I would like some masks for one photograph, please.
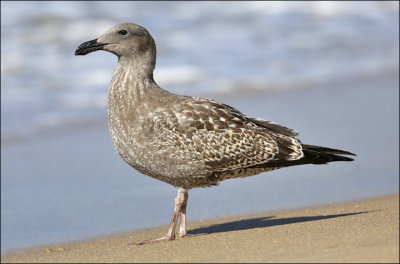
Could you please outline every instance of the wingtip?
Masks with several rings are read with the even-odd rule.
[[[357,156],[357,155],[351,152],[346,151],[342,151],[344,152],[343,155],[348,155]]]

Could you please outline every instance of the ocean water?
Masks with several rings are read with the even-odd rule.
[[[291,168],[244,179],[224,181],[219,187],[192,190],[189,195],[188,220],[348,200],[398,192],[398,135],[399,5],[395,2],[130,2],[105,2],[1,2],[1,242],[2,250],[89,237],[94,235],[169,223],[175,188],[135,172],[117,156],[109,139],[106,116],[106,100],[107,90],[117,59],[113,54],[98,52],[82,57],[73,56],[75,49],[82,42],[96,38],[113,25],[125,22],[134,22],[146,27],[155,39],[158,51],[155,78],[160,86],[177,93],[210,97],[224,101],[248,114],[265,118],[298,129],[303,142],[347,149],[358,154],[357,160],[351,163]]]

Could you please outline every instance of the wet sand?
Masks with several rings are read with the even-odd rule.
[[[357,201],[314,207],[280,211],[272,211],[247,215],[188,223],[189,236],[171,242],[140,245],[134,245],[144,240],[161,236],[166,232],[167,226],[138,230],[95,238],[91,240],[60,244],[55,244],[11,251],[1,257],[1,262],[376,262],[399,262],[399,194]]]

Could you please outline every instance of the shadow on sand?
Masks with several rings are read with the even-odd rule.
[[[332,218],[341,217],[366,213],[370,213],[367,211],[363,212],[358,212],[342,214],[324,215],[318,216],[314,216],[292,217],[286,218],[272,219],[276,216],[271,216],[254,218],[235,221],[219,224],[212,225],[204,227],[193,229],[188,231],[188,234],[192,235],[203,234],[208,234],[224,232],[233,231],[246,230],[256,228],[261,228],[274,226],[305,222],[311,221],[328,219]]]

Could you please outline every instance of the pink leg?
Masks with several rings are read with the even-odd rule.
[[[181,217],[180,228],[180,237],[184,237],[186,234],[185,222],[186,212],[186,207],[187,203],[188,195],[187,191],[185,190],[178,189],[178,193],[176,198],[175,199],[174,213],[167,233],[166,235],[158,239],[146,240],[140,243],[139,244],[139,245],[149,243],[167,241],[174,240],[175,238],[175,234],[176,224],[179,216]]]
[[[181,206],[180,215],[180,220],[179,237],[181,238],[185,237],[187,233],[186,230],[186,211],[188,196],[188,192],[184,192],[183,195],[183,202]]]

